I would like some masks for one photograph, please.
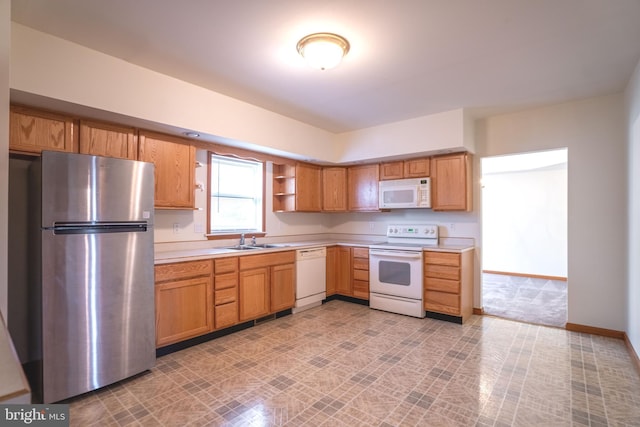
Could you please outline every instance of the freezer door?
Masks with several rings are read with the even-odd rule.
[[[71,153],[46,151],[42,153],[40,176],[42,200],[42,228],[52,227],[54,223],[104,221],[146,221],[151,227],[153,223],[154,184],[154,165],[150,163]]]
[[[155,345],[153,243],[153,231],[55,234],[54,230],[44,230],[42,239],[42,349],[43,399],[45,403],[54,402],[104,386],[151,368],[155,362]]]

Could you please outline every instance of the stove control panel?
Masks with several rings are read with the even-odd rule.
[[[423,225],[414,225],[403,224],[399,225],[387,225],[387,237],[404,238],[431,239],[438,239],[438,226],[433,224],[429,225],[421,224]]]

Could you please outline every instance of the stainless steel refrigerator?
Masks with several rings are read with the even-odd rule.
[[[30,289],[34,311],[30,344],[36,355],[36,368],[31,383],[43,403],[55,402],[113,383],[153,367],[155,363],[154,271],[153,262],[154,166],[150,163],[94,156],[47,151],[30,167],[31,212],[34,216],[31,237],[33,261],[30,283]]]

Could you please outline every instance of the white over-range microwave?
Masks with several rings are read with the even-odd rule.
[[[408,208],[431,208],[431,181],[429,177],[415,178],[391,180],[379,181],[379,209],[385,209]]]

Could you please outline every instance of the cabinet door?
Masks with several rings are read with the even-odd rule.
[[[380,180],[400,179],[404,178],[404,162],[400,161],[396,161],[398,162],[382,163],[380,166]]]
[[[137,160],[138,148],[138,140],[137,131],[133,128],[93,122],[87,121],[81,121],[80,126],[79,151],[82,154],[88,154],[109,157]]]
[[[350,296],[352,295],[352,276],[351,253],[351,248],[347,247],[338,247],[337,279],[336,286],[336,293],[343,295]]]
[[[431,161],[432,191],[432,209],[442,211],[471,211],[471,191],[470,180],[471,174],[469,156],[465,153],[433,157]]]
[[[322,170],[320,166],[304,163],[297,163],[296,168],[296,211],[319,212],[322,206]]]
[[[269,292],[269,267],[263,267],[239,272],[239,311],[240,321],[250,320],[264,316],[270,313]]]
[[[213,330],[213,306],[212,285],[210,277],[198,277],[159,284],[155,286],[156,322],[156,346],[159,347],[207,333]]]
[[[139,140],[139,160],[155,163],[155,207],[160,208],[180,208],[193,209],[195,205],[195,147],[177,142],[179,138],[174,138],[147,133],[141,133]]]
[[[293,307],[295,303],[295,264],[286,264],[271,267],[270,282],[270,306],[271,312],[277,312],[288,309]]]
[[[347,170],[343,167],[329,167],[323,169],[323,178],[322,182],[323,192],[323,210],[332,212],[345,211],[347,210]]]
[[[22,107],[12,106],[10,112],[9,149],[14,152],[39,154],[44,150],[71,152],[77,152],[77,130],[73,120],[69,117],[47,112],[38,111]]]
[[[379,170],[378,163],[371,165],[367,165],[351,167],[348,168],[348,209],[351,211],[369,211],[378,210],[378,192]]]
[[[413,178],[430,177],[430,158],[420,158],[418,159],[414,159],[408,160],[404,162],[404,178]]]
[[[336,293],[336,288],[338,280],[338,247],[327,247],[326,266],[326,295],[328,296],[332,295]]]

